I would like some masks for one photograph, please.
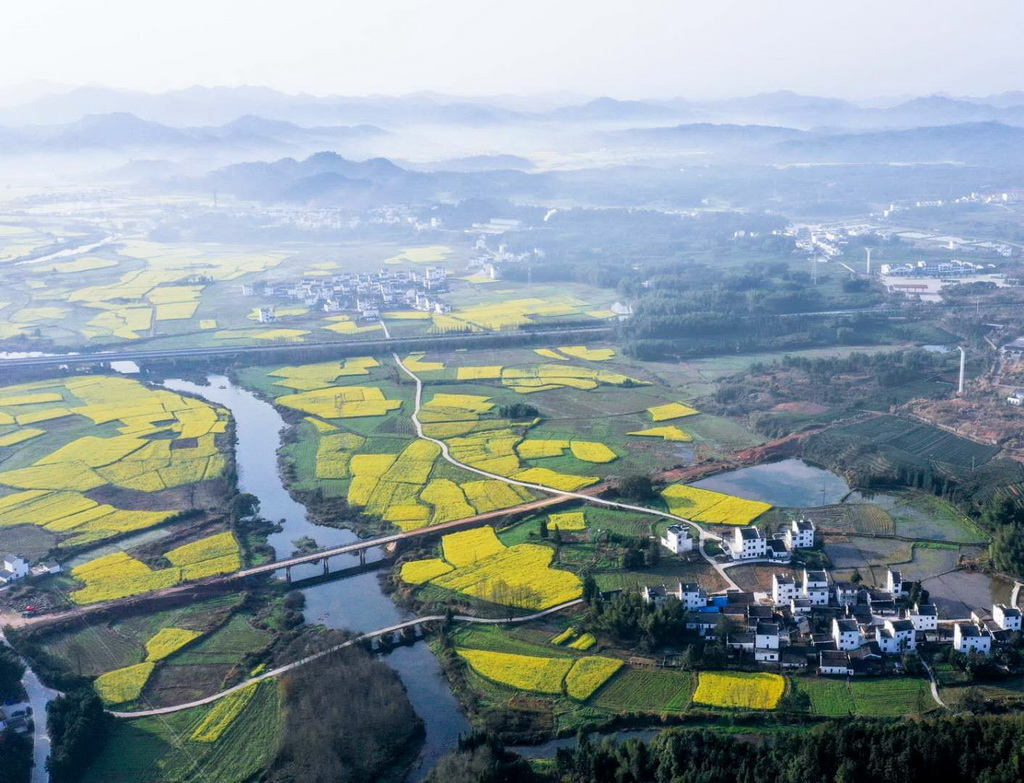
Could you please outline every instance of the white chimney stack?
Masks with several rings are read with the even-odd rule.
[[[965,368],[965,358],[966,354],[962,346],[957,346],[960,353],[959,382],[957,395],[962,396],[964,392]]]

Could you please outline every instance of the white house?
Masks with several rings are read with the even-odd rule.
[[[761,662],[779,662],[780,635],[778,623],[759,622],[756,627],[754,644],[755,660]]]
[[[708,597],[706,592],[699,584],[693,583],[678,583],[676,592],[676,596],[689,611],[706,607],[708,602]]]
[[[936,607],[931,604],[916,604],[909,612],[908,617],[916,631],[935,631],[938,627],[938,616]]]
[[[0,572],[0,584],[5,584],[28,576],[29,572],[29,564],[25,559],[18,555],[14,554],[4,555]]]
[[[814,605],[827,605],[829,598],[829,589],[827,573],[823,570],[812,570],[804,569],[803,576],[802,597],[807,598]]]
[[[785,540],[788,549],[813,548],[815,541],[815,527],[812,521],[803,519],[799,520],[791,520],[789,528],[785,532]]]
[[[859,597],[863,592],[866,596],[866,590],[860,586],[852,583],[835,583],[834,587],[835,591],[836,600],[839,605],[853,605],[857,603]]]
[[[841,651],[845,651],[858,649],[862,643],[862,639],[859,626],[856,620],[850,619],[840,619],[834,618],[832,622],[832,636],[837,649]]]
[[[694,540],[689,527],[685,525],[674,524],[668,527],[665,534],[660,540],[661,544],[670,551],[676,554],[681,554],[693,551],[694,547]]]
[[[761,530],[756,527],[750,526],[748,527],[739,527],[735,529],[734,540],[731,550],[732,559],[746,559],[767,557],[767,540]]]
[[[887,569],[887,576],[886,590],[895,597],[899,597],[904,593],[902,576],[899,570]]]
[[[810,600],[802,597],[793,597],[790,601],[790,608],[792,615],[796,618],[799,616],[810,614],[813,606]]]
[[[916,634],[911,620],[899,620],[887,619],[882,627],[875,628],[875,640],[882,652],[889,654],[898,654],[910,650],[916,649]]]
[[[786,574],[774,573],[772,577],[772,600],[776,606],[784,605],[800,595],[799,594],[795,579],[792,575]]]
[[[993,619],[1003,630],[1018,631],[1022,630],[1022,617],[1019,609],[1001,604],[994,604],[992,612]]]
[[[851,676],[853,672],[850,661],[850,657],[848,653],[840,651],[822,650],[819,655],[819,664],[818,673],[824,675],[832,675]]]
[[[707,593],[698,583],[679,583],[673,588],[669,588],[663,585],[652,587],[643,585],[641,592],[645,602],[658,604],[663,603],[668,597],[674,597],[678,600],[689,610],[699,609],[707,606]]]
[[[962,653],[967,653],[973,651],[983,655],[990,654],[992,637],[979,629],[975,623],[959,622],[954,625],[954,649]]]

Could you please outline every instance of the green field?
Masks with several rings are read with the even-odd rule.
[[[255,778],[272,759],[276,749],[279,726],[277,682],[272,680],[262,684],[250,702],[219,739],[212,743],[192,741],[190,735],[212,707],[208,706],[162,716],[116,722],[113,734],[99,757],[84,774],[82,783],[109,783],[113,781],[132,781],[136,783],[187,783],[191,781],[216,781],[220,783],[241,783]]]
[[[145,642],[162,628],[174,627],[205,632],[217,626],[240,601],[239,596],[225,596],[180,608],[146,615],[137,615],[103,624],[93,624],[79,631],[57,633],[40,638],[48,652],[57,658],[72,672],[86,676],[95,676],[101,673],[140,662],[145,658]]]
[[[812,713],[828,717],[842,717],[854,715],[865,717],[894,717],[931,711],[937,707],[931,696],[927,680],[921,678],[899,677],[890,677],[882,679],[855,679],[850,681],[822,678],[801,678],[791,679],[797,693],[806,693],[810,700]]]
[[[690,706],[694,685],[694,677],[686,672],[671,670],[624,668],[608,682],[589,701],[593,706],[615,712],[646,712],[655,713],[684,711]]]

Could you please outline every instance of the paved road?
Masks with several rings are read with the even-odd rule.
[[[50,750],[50,740],[47,728],[47,704],[58,695],[58,692],[43,685],[26,662],[22,660],[26,667],[25,673],[22,679],[22,684],[28,694],[28,701],[32,709],[34,726],[33,739],[33,767],[31,775],[31,783],[49,783],[49,774],[46,768],[46,763]],[[0,643],[7,645],[7,641],[0,632]]]
[[[360,642],[427,622],[444,620],[444,615],[430,615],[417,618],[365,633],[340,644],[251,678],[230,688],[207,697],[171,706],[131,712],[111,712],[116,718],[136,718],[168,714],[212,703],[251,684],[281,675],[345,648],[350,647]],[[533,614],[516,618],[481,618],[465,615],[455,615],[453,619],[460,622],[484,624],[512,624],[528,622],[571,607],[581,604],[583,599],[576,599]]]
[[[296,351],[326,349],[367,352],[391,352],[397,345],[410,344],[443,346],[450,343],[462,345],[467,342],[478,342],[484,345],[509,340],[521,340],[526,337],[544,340],[548,338],[577,336],[595,338],[609,333],[612,329],[607,326],[556,328],[542,330],[474,333],[448,336],[442,335],[427,335],[422,337],[371,339],[358,339],[343,341],[323,341],[286,344],[218,346],[169,349],[149,349],[141,348],[89,353],[75,353],[15,358],[0,360],[0,368],[73,365],[115,361],[138,361],[184,357],[191,358],[271,353],[289,349]]]

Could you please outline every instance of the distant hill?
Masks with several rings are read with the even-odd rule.
[[[128,114],[170,127],[221,127],[248,116],[308,128],[371,125],[391,130],[414,125],[451,125],[482,127],[550,122],[607,125],[700,123],[772,125],[805,129],[831,128],[836,130],[893,129],[987,121],[1024,126],[1024,90],[979,97],[922,96],[892,104],[863,104],[834,98],[801,94],[786,90],[717,100],[673,99],[622,100],[606,96],[580,101],[566,95],[562,106],[551,100],[511,99],[507,96],[464,98],[424,92],[402,96],[315,96],[307,94],[289,94],[262,87],[196,87],[155,94],[95,87],[78,88],[45,95],[13,107],[0,109],[0,125],[67,125],[86,115]],[[282,125],[270,130],[272,139],[289,130]],[[258,138],[267,128],[249,127],[244,129]]]
[[[69,124],[0,128],[0,154],[48,152],[131,151],[161,151],[196,148],[209,150],[213,148],[264,148],[285,151],[296,146],[326,146],[346,140],[369,138],[385,133],[382,129],[370,125],[305,127],[289,122],[246,115],[220,126],[179,128],[141,119],[132,113],[115,112],[104,114],[89,114]]]
[[[649,152],[704,152],[720,160],[739,160],[750,163],[868,163],[953,161],[979,165],[997,164],[1017,160],[1024,152],[1024,129],[996,122],[971,122],[908,129],[852,132],[807,131],[779,127],[744,125],[717,125],[705,123],[655,128],[642,128],[607,134],[606,138],[613,144],[647,147]]]

